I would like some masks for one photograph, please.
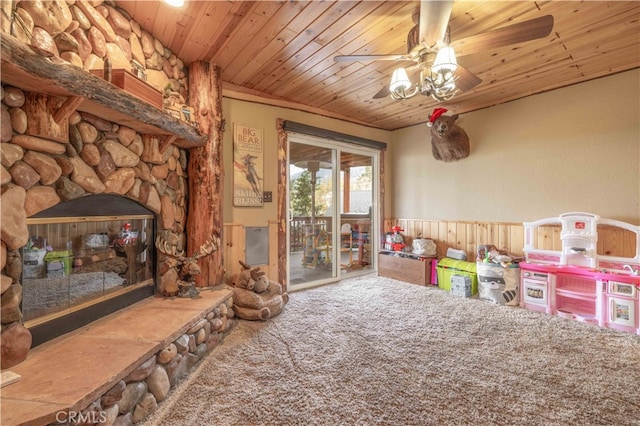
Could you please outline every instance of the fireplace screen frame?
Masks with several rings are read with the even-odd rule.
[[[83,197],[59,204],[27,219],[30,236],[29,241],[38,240],[30,233],[35,229],[68,229],[67,242],[59,236],[53,242],[56,247],[48,246],[50,261],[40,267],[37,276],[46,278],[38,281],[59,286],[64,294],[66,282],[68,289],[73,289],[79,280],[107,276],[114,286],[111,291],[96,291],[88,300],[81,300],[76,293],[75,300],[70,296],[67,304],[31,318],[29,307],[24,304],[29,299],[30,283],[25,276],[24,253],[22,282],[23,286],[22,311],[26,315],[24,324],[32,334],[32,347],[74,330],[109,314],[151,296],[156,293],[155,278],[157,274],[156,255],[154,245],[157,221],[155,213],[129,198],[107,194],[97,194]],[[83,258],[87,262],[92,256],[98,265],[103,259],[112,258],[120,267],[102,275],[90,272],[80,264]],[[98,250],[94,250],[91,246],[98,243]],[[104,264],[114,264],[108,260]],[[89,230],[98,231],[92,234]],[[141,265],[145,270],[140,271]]]

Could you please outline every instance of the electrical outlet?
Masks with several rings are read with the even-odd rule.
[[[272,191],[264,191],[263,194],[263,202],[271,202],[273,201],[272,196]]]

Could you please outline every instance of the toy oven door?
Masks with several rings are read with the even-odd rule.
[[[531,304],[545,307],[548,306],[548,283],[543,281],[533,280],[524,278],[522,282],[522,293],[524,302]]]
[[[637,325],[636,316],[637,318],[636,305],[635,307],[636,302],[634,299],[609,295],[607,298],[607,317],[608,323],[617,324],[635,328]]]

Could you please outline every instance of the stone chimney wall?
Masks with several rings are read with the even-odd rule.
[[[185,230],[187,201],[187,152],[171,145],[161,151],[159,137],[139,134],[134,130],[86,113],[75,111],[61,127],[69,132],[49,136],[32,130],[34,121],[48,121],[40,113],[48,108],[37,107],[62,101],[45,95],[25,92],[15,87],[3,85],[1,89],[0,201],[1,207],[1,347],[2,369],[8,368],[24,360],[31,345],[31,335],[23,325],[20,307],[22,295],[21,279],[22,263],[20,249],[28,241],[27,218],[61,202],[92,194],[105,193],[118,194],[135,200],[156,213],[158,234],[181,250],[186,248]],[[107,57],[114,68],[131,69],[130,60],[134,59],[145,67],[147,82],[163,92],[165,102],[185,104],[188,84],[182,61],[149,34],[144,31],[111,1],[75,1],[54,0],[46,2],[1,2],[2,30],[39,49],[84,69],[102,69]],[[158,292],[168,294],[177,291],[175,271],[161,263],[157,269],[160,275],[156,280]]]

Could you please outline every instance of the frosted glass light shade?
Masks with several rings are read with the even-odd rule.
[[[454,50],[451,46],[445,46],[438,51],[435,61],[431,68],[432,72],[436,74],[440,74],[444,76],[447,74],[453,74],[457,69],[457,62]]]
[[[392,92],[400,90],[407,90],[411,87],[411,83],[406,72],[404,68],[399,68],[393,71],[390,85],[390,89]]]

